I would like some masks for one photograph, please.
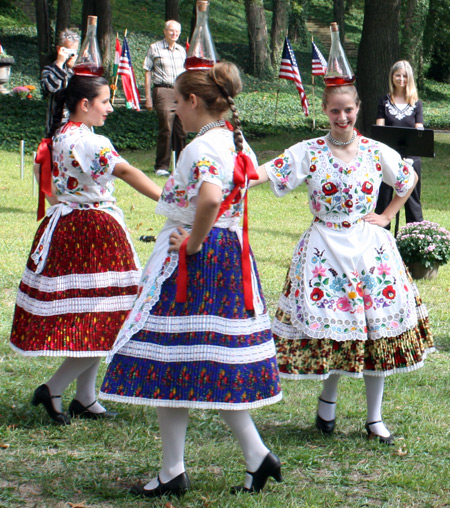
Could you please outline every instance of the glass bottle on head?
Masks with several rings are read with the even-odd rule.
[[[83,41],[76,61],[73,70],[76,75],[87,76],[102,76],[104,69],[103,70],[101,55],[97,39],[97,16],[88,16],[87,21],[87,27],[86,34]]]
[[[343,48],[340,41],[338,24],[334,22],[330,24],[331,40],[331,46],[328,61],[328,67],[324,78],[325,86],[333,86],[352,85],[355,80],[355,76],[347,59]]]
[[[190,43],[185,64],[186,70],[205,70],[211,68],[219,60],[212,37],[209,30],[208,21],[209,0],[197,0],[196,7],[196,25]]]

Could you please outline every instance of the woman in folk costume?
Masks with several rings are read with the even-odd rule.
[[[219,63],[207,71],[187,71],[177,78],[175,89],[177,112],[186,131],[197,132],[197,136],[182,152],[173,175],[168,179],[156,210],[168,218],[143,274],[139,296],[117,339],[100,394],[100,398],[156,407],[162,440],[163,460],[158,476],[143,486],[134,486],[130,491],[138,496],[157,497],[166,494],[182,494],[191,486],[184,465],[184,449],[189,408],[217,409],[238,440],[245,458],[248,473],[244,486],[233,489],[251,492],[260,491],[270,476],[281,482],[280,461],[263,443],[248,410],[274,403],[281,399],[280,383],[269,319],[252,254],[249,249],[244,218],[244,233],[239,226],[249,178],[257,178],[254,168],[255,156],[243,138],[233,98],[240,92],[242,86],[237,68],[233,64]],[[233,112],[234,128],[223,118],[230,108]]]
[[[40,182],[41,189],[45,187],[51,205],[36,234],[18,293],[11,335],[11,347],[25,356],[67,357],[50,379],[36,389],[32,401],[34,405],[42,404],[53,421],[58,424],[70,424],[70,416],[96,419],[115,415],[96,401],[95,381],[101,357],[108,353],[136,296],[141,270],[119,208],[113,195],[115,178],[120,178],[146,196],[158,201],[161,189],[139,170],[133,167],[121,158],[107,138],[93,133],[92,127],[102,126],[111,111],[109,86],[105,78],[88,76],[74,76],[59,97],[59,106],[55,116],[61,121],[64,104],[70,112],[70,120],[54,132],[51,149],[53,164],[48,160],[43,161]],[[77,382],[76,394],[69,407],[69,415],[63,412],[61,398],[64,391],[75,378]],[[40,145],[41,150],[50,157],[50,150]]]
[[[304,183],[308,186],[309,206],[314,218],[312,224],[301,237],[296,247],[272,328],[277,347],[277,355],[281,376],[290,379],[323,379],[316,421],[317,428],[326,434],[334,431],[338,382],[341,375],[364,378],[367,398],[367,420],[365,425],[369,438],[375,437],[384,443],[393,444],[393,437],[383,422],[381,411],[385,377],[391,374],[412,371],[422,366],[427,352],[434,350],[426,311],[400,257],[394,238],[385,228],[408,198],[417,180],[413,168],[388,146],[359,135],[354,128],[359,108],[359,100],[355,86],[325,87],[323,98],[323,110],[330,122],[330,132],[326,136],[301,142],[289,148],[277,158],[258,169],[260,177],[256,184],[270,180],[273,193],[282,196]],[[382,181],[394,188],[397,194],[383,213],[379,215],[374,213],[379,188]]]

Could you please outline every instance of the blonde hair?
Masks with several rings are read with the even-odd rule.
[[[176,88],[186,101],[192,93],[203,100],[208,111],[218,114],[223,114],[228,110],[232,110],[232,115],[234,127],[234,141],[238,152],[242,150],[243,146],[243,137],[241,129],[241,124],[234,99],[242,90],[242,84],[238,68],[233,63],[225,62],[218,62],[211,69],[203,71],[196,70],[184,72],[177,77],[176,84]]]
[[[325,109],[331,96],[339,94],[341,95],[346,94],[350,94],[355,102],[356,106],[359,106],[361,102],[356,89],[353,85],[348,85],[344,86],[326,86],[323,92],[322,99],[322,104]]]
[[[401,69],[405,71],[407,76],[406,91],[406,100],[409,105],[414,106],[418,99],[418,94],[414,78],[413,70],[409,62],[405,60],[401,60],[393,64],[390,71],[389,76],[389,92],[392,103],[393,101],[395,90],[395,86],[393,82],[393,77],[395,72]]]

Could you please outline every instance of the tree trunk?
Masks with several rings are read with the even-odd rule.
[[[104,69],[104,77],[108,80],[110,75],[111,53],[112,12],[110,0],[83,0],[82,17],[82,27],[83,39],[86,32],[87,24],[87,17],[91,15],[93,16],[97,16],[97,37],[102,57],[102,61]]]
[[[70,26],[71,2],[71,0],[58,0],[57,14],[56,23],[56,37],[62,31]]]
[[[423,84],[423,51],[424,31],[426,23],[426,19],[430,4],[429,0],[409,0],[403,2],[402,15],[401,52],[400,50],[401,58],[409,61],[414,69],[417,83],[420,88]]]
[[[247,22],[249,45],[250,67],[250,73],[257,77],[263,77],[268,75],[270,71],[270,67],[268,59],[268,38],[266,21],[263,0],[245,0],[245,6]]]
[[[289,8],[290,0],[273,0],[273,10],[271,34],[271,57],[272,67],[276,67],[279,63],[284,40],[287,33],[289,13]]]
[[[357,63],[357,87],[362,102],[357,127],[364,135],[370,135],[371,125],[375,124],[378,99],[387,92],[389,71],[392,65],[399,58],[399,43],[398,32],[400,24],[400,6],[401,0],[366,0],[365,5],[362,35],[359,47]]]
[[[165,19],[166,21],[170,20],[174,20],[178,21],[180,20],[179,11],[179,0],[165,0]]]
[[[442,0],[430,0],[430,7],[427,19],[424,41],[426,52],[426,58],[430,61],[430,65],[427,75],[431,78],[446,83],[450,83],[450,32],[448,28],[450,24],[450,11],[446,2],[442,2]]]
[[[333,11],[334,21],[338,24],[339,30],[340,40],[342,44],[344,43],[345,31],[344,21],[345,11],[345,0],[333,0]]]
[[[42,69],[53,61],[53,54],[52,33],[50,23],[48,3],[47,0],[35,0],[36,18],[37,33],[38,41],[39,61],[40,69]]]

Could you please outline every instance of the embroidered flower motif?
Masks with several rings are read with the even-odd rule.
[[[383,289],[382,293],[384,297],[391,300],[395,298],[396,293],[392,285],[390,285]]]
[[[70,176],[67,182],[67,188],[70,190],[74,190],[79,184],[78,180]]]
[[[371,296],[369,295],[364,295],[363,298],[364,304],[364,308],[366,309],[370,309],[373,305],[373,301]]]
[[[377,268],[379,275],[390,275],[391,267],[385,263],[381,263]]]
[[[346,312],[350,310],[351,308],[351,304],[347,296],[343,296],[338,299],[336,304],[338,309],[344,312]]]
[[[371,182],[365,181],[367,182],[364,182],[361,189],[363,193],[368,194],[372,194],[373,190],[373,185]]]
[[[336,194],[338,192],[338,188],[337,187],[334,183],[330,182],[326,182],[322,187],[322,189],[325,195],[328,196]]]
[[[99,162],[100,166],[104,167],[108,165],[108,159],[106,157],[102,156],[99,157]]]
[[[278,169],[283,167],[284,163],[283,159],[281,158],[277,158],[279,159],[276,159],[273,163],[276,168],[278,168]]]
[[[313,288],[315,289],[312,291],[310,296],[313,301],[318,301],[322,299],[324,295],[324,293],[321,289],[317,288]]]
[[[315,172],[317,168],[315,164],[312,164],[310,167],[310,172]]]
[[[79,167],[79,165],[80,165],[78,161],[74,159],[72,162],[72,166],[75,167]]]

